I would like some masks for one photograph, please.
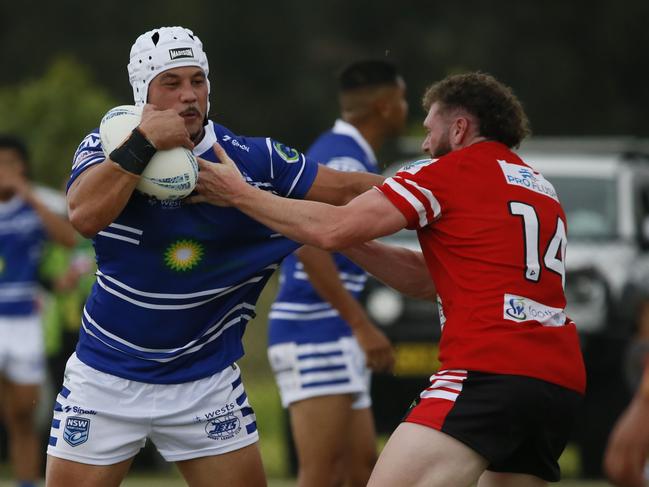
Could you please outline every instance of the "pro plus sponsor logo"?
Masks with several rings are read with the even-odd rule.
[[[205,432],[209,438],[217,440],[224,440],[232,438],[238,434],[241,429],[240,421],[239,418],[232,413],[228,413],[209,420],[205,425]]]
[[[79,417],[67,417],[65,425],[63,435],[64,440],[73,447],[75,447],[87,441],[89,436],[90,423],[90,419]]]
[[[68,405],[63,408],[65,412],[72,412],[76,414],[96,415],[97,413],[95,410],[85,409],[78,406],[72,406]]]
[[[549,306],[537,302],[529,298],[521,296],[509,294],[504,294],[503,317],[504,319],[517,322],[532,321],[536,321],[545,326],[563,326],[566,321],[566,316],[562,309]]]
[[[175,48],[169,50],[170,59],[172,60],[182,58],[193,58],[194,56],[192,48]]]
[[[502,160],[497,160],[508,184],[521,187],[549,197],[558,202],[558,197],[553,185],[540,174],[525,166],[509,163]]]

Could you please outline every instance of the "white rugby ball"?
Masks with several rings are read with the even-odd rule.
[[[184,198],[192,192],[196,184],[198,175],[198,165],[194,154],[189,150],[183,147],[178,147],[173,149],[157,151],[146,167],[136,188],[143,193],[161,200],[174,200]],[[133,129],[139,125],[141,118],[142,108],[132,105],[122,105],[109,110],[101,120],[99,129],[102,146],[106,157],[128,137]]]

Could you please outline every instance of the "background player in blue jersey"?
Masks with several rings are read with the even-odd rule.
[[[306,245],[284,260],[281,266],[280,291],[271,309],[269,328],[269,359],[276,376],[284,407],[288,407],[299,464],[298,485],[308,487],[337,485],[366,486],[376,459],[376,440],[369,392],[370,370],[390,370],[395,359],[389,341],[371,322],[358,300],[368,276],[363,270],[341,254],[332,254]],[[398,135],[405,124],[407,113],[404,82],[393,65],[384,61],[368,60],[354,63],[346,67],[339,76],[339,96],[341,115],[332,129],[321,135],[307,152],[307,156],[337,170],[351,172],[378,172],[375,153],[387,138]]]
[[[144,105],[141,123],[123,144],[105,157],[96,128],[84,138],[75,155],[67,193],[71,222],[85,236],[92,237],[97,257],[97,279],[84,308],[77,351],[68,362],[63,386],[56,400],[48,450],[47,485],[118,485],[125,476],[133,458],[149,437],[166,460],[175,462],[189,485],[257,486],[266,484],[257,445],[258,436],[254,412],[249,404],[235,361],[243,355],[241,339],[261,290],[281,260],[299,246],[235,210],[218,208],[206,204],[186,205],[181,201],[161,202],[134,191],[141,174],[156,150],[186,146],[207,163],[218,160],[213,150],[218,140],[250,185],[284,196],[341,204],[382,179],[365,173],[345,174],[319,165],[299,152],[269,138],[244,138],[207,119],[209,100],[208,62],[199,38],[183,27],[164,27],[142,34],[132,46],[128,70],[136,105]]]
[[[20,484],[26,486],[34,484],[40,475],[41,456],[38,437],[33,425],[34,410],[39,399],[40,385],[45,377],[44,351],[40,318],[37,305],[38,281],[38,269],[43,244],[49,239],[69,247],[74,246],[74,231],[69,222],[49,209],[42,198],[32,187],[27,178],[28,151],[22,141],[12,136],[0,135],[0,397],[9,439],[9,448],[13,474]]]

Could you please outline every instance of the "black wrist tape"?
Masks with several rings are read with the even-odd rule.
[[[137,175],[141,175],[148,163],[155,154],[157,150],[142,133],[138,128],[135,128],[128,139],[119,147],[115,149],[110,153],[109,158],[127,171]]]

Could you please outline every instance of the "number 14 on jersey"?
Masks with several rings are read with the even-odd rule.
[[[540,252],[539,231],[539,219],[533,206],[528,204],[516,201],[509,201],[509,212],[514,216],[522,218],[522,223],[525,253],[525,278],[530,281],[535,282],[539,281],[542,273],[542,269],[539,257]],[[556,227],[553,236],[547,244],[543,259],[544,267],[560,275],[562,280],[562,285],[565,290],[565,257],[567,241],[565,222],[557,216]]]

